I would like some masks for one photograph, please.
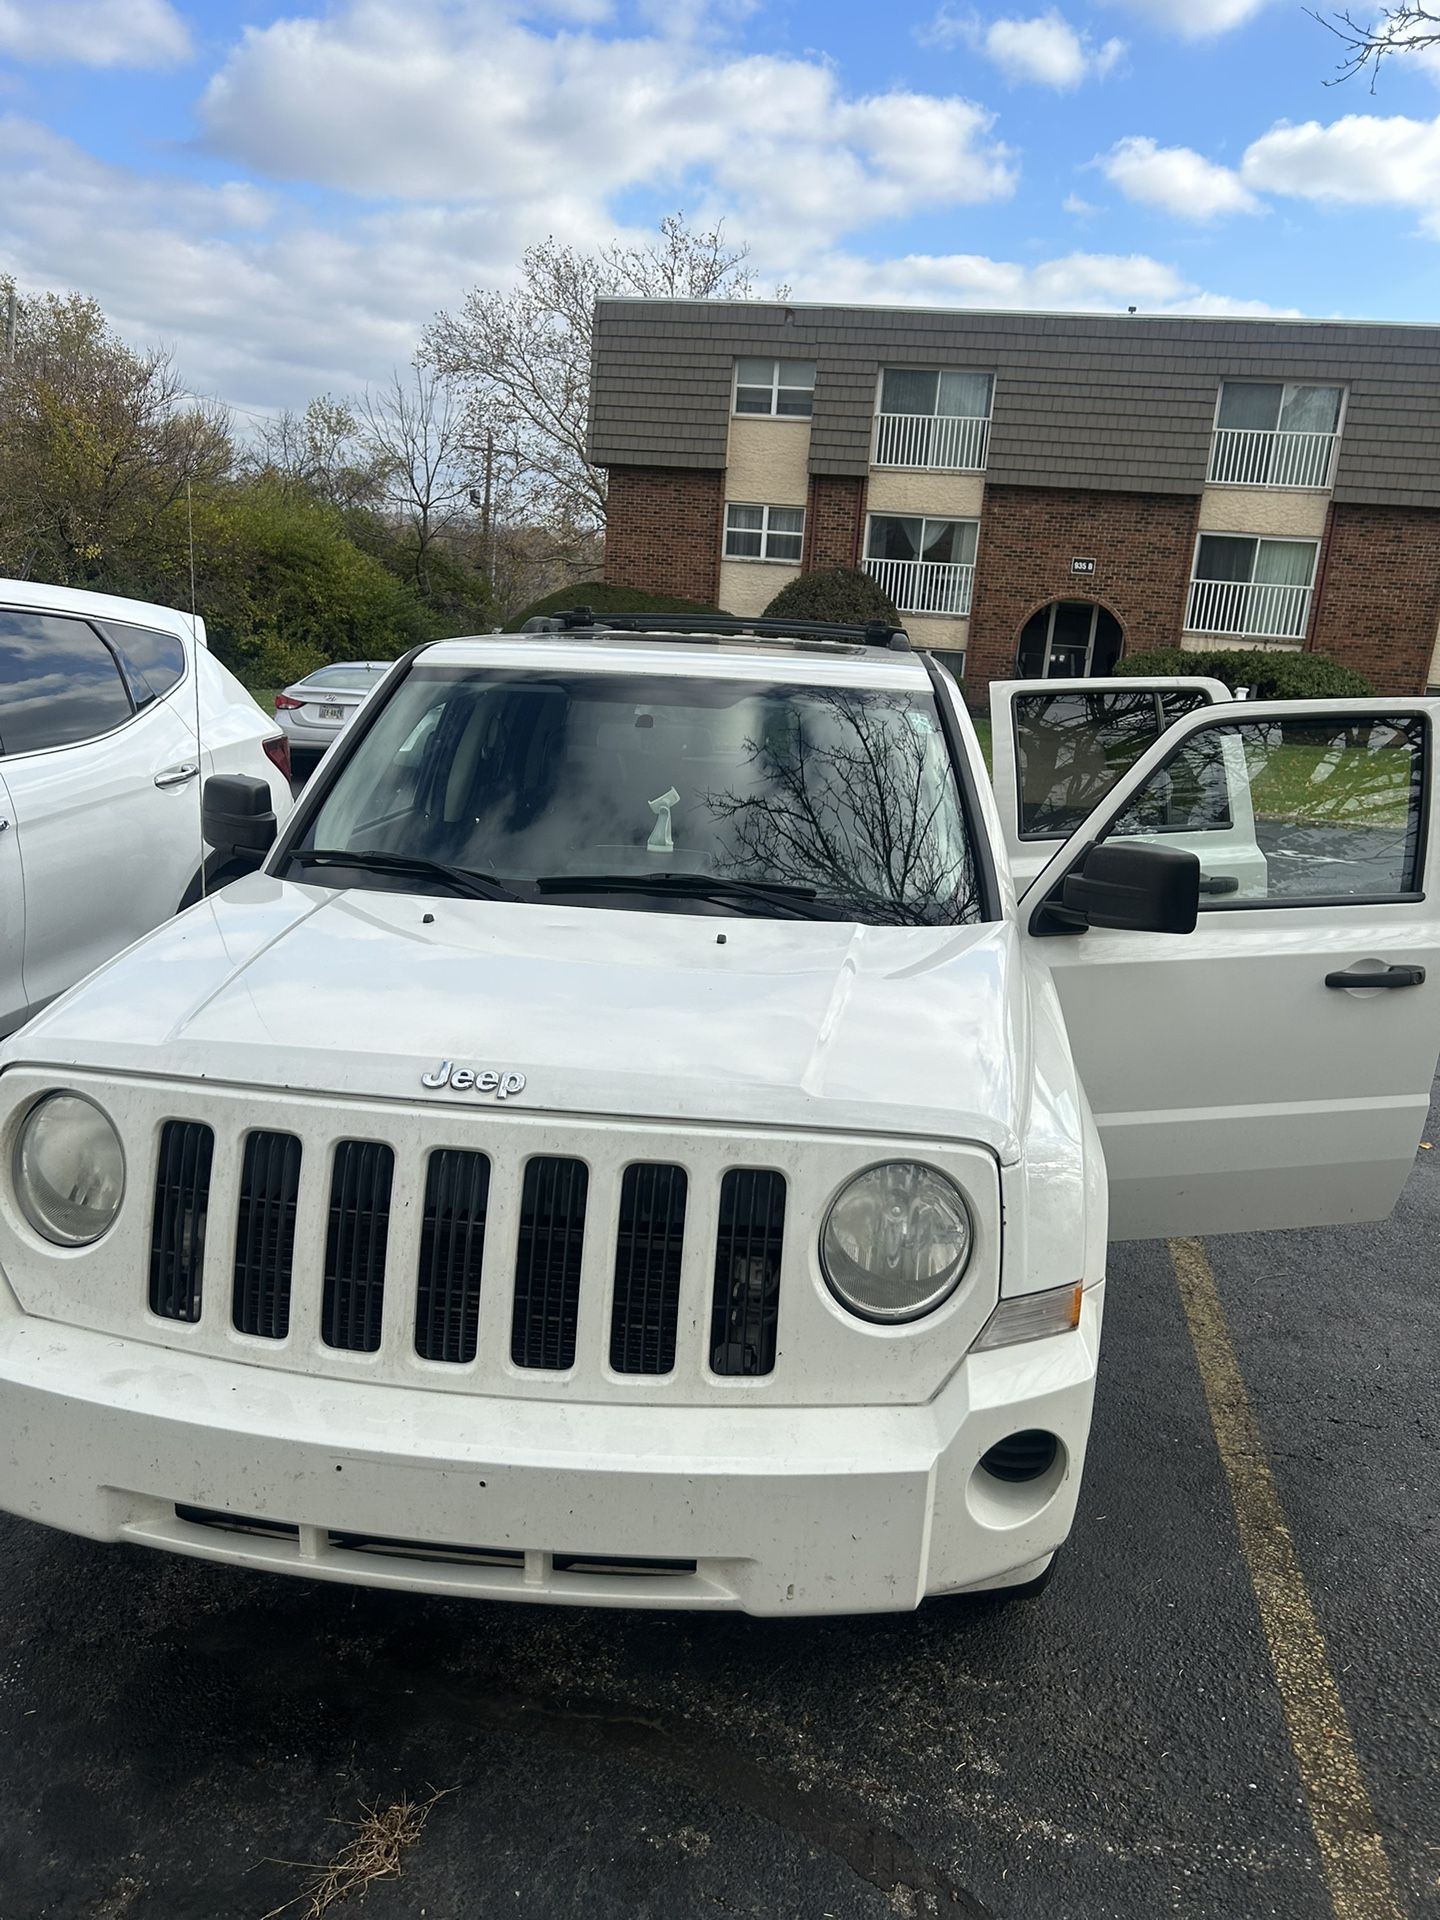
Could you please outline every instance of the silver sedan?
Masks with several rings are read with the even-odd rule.
[[[356,662],[327,664],[275,696],[276,719],[288,737],[293,753],[322,754],[357,712],[363,701],[389,670],[391,662]]]

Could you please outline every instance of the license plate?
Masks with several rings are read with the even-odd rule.
[[[322,706],[319,710],[319,717],[322,722],[340,722],[343,717],[343,709],[338,706]]]

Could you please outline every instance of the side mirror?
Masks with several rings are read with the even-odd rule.
[[[207,844],[220,853],[253,856],[258,862],[274,843],[278,830],[269,783],[258,777],[234,775],[214,775],[205,781],[202,800],[202,835]]]
[[[1091,926],[1110,929],[1188,934],[1196,927],[1201,876],[1199,856],[1181,849],[1119,841],[1094,845],[1064,881],[1059,902],[1049,908],[1056,930]]]

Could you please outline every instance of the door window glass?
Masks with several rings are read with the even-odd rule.
[[[9,756],[72,743],[107,733],[127,721],[135,711],[113,654],[94,628],[81,620],[40,613],[0,610],[0,751]]]
[[[1019,806],[1019,830],[1021,838],[1061,838],[1073,831],[1156,738],[1173,713],[1162,720],[1160,698],[1152,689],[1137,690],[1131,694],[1116,691],[1016,694],[1012,699]]]
[[[1392,898],[1418,892],[1423,854],[1421,826],[1428,724],[1420,717],[1328,716],[1308,718],[1237,720],[1205,728],[1189,737],[1129,802],[1104,837],[1144,841],[1161,834],[1216,836],[1203,849],[1202,910],[1238,905]]]
[[[118,653],[137,709],[145,707],[164,695],[184,677],[185,655],[181,641],[172,634],[127,623],[105,621],[106,634]]]

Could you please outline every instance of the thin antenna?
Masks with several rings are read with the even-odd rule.
[[[194,692],[195,740],[197,763],[197,828],[199,851],[200,900],[207,898],[206,855],[203,827],[203,792],[205,775],[202,745],[200,681],[200,646],[196,605],[196,573],[191,480],[187,473],[186,484],[187,532],[192,650],[191,666]]]

